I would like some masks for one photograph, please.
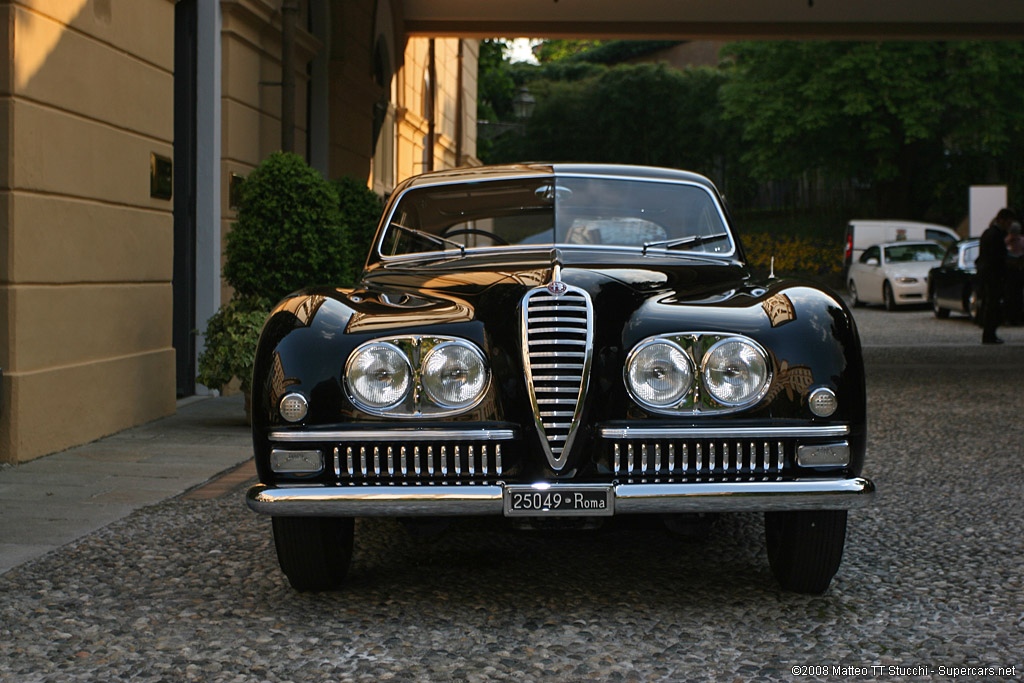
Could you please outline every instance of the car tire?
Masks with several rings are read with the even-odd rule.
[[[891,284],[887,281],[883,283],[883,299],[886,311],[894,311],[899,307],[895,300]]]
[[[848,283],[848,292],[852,302],[852,307],[859,307],[865,304],[858,298],[857,288],[855,282],[851,278]]]
[[[937,294],[936,292],[932,292],[931,297],[932,306],[935,317],[939,319],[947,319],[950,315],[950,309],[943,307],[939,304]]]
[[[354,531],[354,520],[350,518],[316,517],[272,517],[274,542],[280,567],[294,589],[300,591],[321,591],[334,589],[341,585],[347,575],[353,553]]]
[[[981,325],[981,308],[982,304],[981,295],[976,289],[972,287],[966,297],[965,302],[965,310],[972,321],[977,325]]]
[[[807,594],[820,594],[826,591],[841,562],[845,541],[847,518],[847,510],[825,510],[821,511],[788,511],[766,512],[764,518],[768,560],[775,577],[784,590]]]

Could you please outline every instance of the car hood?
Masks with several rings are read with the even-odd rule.
[[[364,275],[362,284],[366,293],[416,292],[425,297],[456,297],[468,303],[477,299],[520,294],[551,282],[555,264],[560,265],[562,281],[583,288],[593,297],[606,288],[618,288],[643,295],[671,292],[679,296],[700,299],[734,289],[749,279],[749,273],[740,262],[728,259],[683,255],[639,256],[624,260],[622,254],[564,250],[555,250],[549,253],[531,255],[515,254],[496,257],[492,255],[462,258],[439,263],[392,264],[373,268]]]

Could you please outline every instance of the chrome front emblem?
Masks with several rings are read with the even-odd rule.
[[[563,282],[555,280],[546,285],[546,290],[555,296],[559,296],[563,294],[567,291],[567,285]]]

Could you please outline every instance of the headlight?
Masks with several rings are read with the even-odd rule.
[[[364,406],[376,409],[382,409],[394,406],[401,402],[408,395],[412,382],[412,370],[407,356],[395,345],[385,342],[371,342],[357,349],[351,356],[346,369],[348,385],[355,399]]]
[[[453,341],[440,344],[429,351],[423,360],[421,368],[423,388],[430,399],[442,407],[457,409],[469,406],[478,400],[487,387],[487,371],[483,357],[475,348],[461,342]]]
[[[626,379],[629,389],[636,399],[649,405],[662,408],[672,406],[679,402],[690,389],[693,382],[693,372],[689,359],[679,346],[664,340],[655,340],[635,349],[627,363]]]
[[[751,342],[737,338],[727,338],[712,346],[704,357],[702,368],[703,383],[714,399],[725,405],[738,406],[757,400],[766,388],[769,376],[767,359],[763,351]]]

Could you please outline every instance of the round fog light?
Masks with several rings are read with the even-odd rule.
[[[830,417],[837,409],[838,406],[836,394],[831,390],[823,387],[814,390],[810,395],[809,400],[809,405],[811,412],[820,417]]]
[[[281,399],[279,406],[279,411],[283,419],[289,422],[297,422],[303,419],[307,415],[308,409],[308,403],[303,395],[296,393],[289,393]]]

